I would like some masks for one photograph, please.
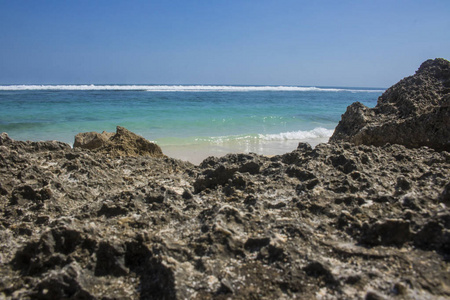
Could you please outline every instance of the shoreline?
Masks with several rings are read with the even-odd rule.
[[[208,142],[206,141],[188,144],[168,145],[163,142],[161,143],[155,142],[162,150],[164,154],[171,158],[178,159],[189,162],[195,165],[199,164],[206,158],[211,156],[218,157],[222,157],[228,154],[236,154],[241,153],[246,154],[251,153],[255,153],[259,155],[269,156],[286,154],[296,149],[299,143],[308,143],[314,148],[317,144],[328,143],[330,136],[324,137],[300,139],[270,140],[257,140],[253,139],[243,140],[238,139],[221,141]],[[69,139],[51,139],[39,141],[14,139],[14,136],[10,136],[11,139],[18,141],[43,142],[50,141],[62,142],[73,148],[73,138],[71,143],[63,141]]]
[[[259,155],[269,156],[286,154],[296,149],[299,143],[309,143],[313,148],[319,144],[328,142],[329,137],[324,138],[278,141],[247,141],[243,143],[240,141],[205,144],[183,145],[160,145],[163,153],[169,157],[190,162],[196,165],[200,164],[205,159],[210,156],[217,157],[222,157],[228,154],[236,154],[241,153],[246,154],[251,153],[255,153]]]

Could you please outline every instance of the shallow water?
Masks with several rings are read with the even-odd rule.
[[[281,154],[294,150],[299,142],[308,142],[313,145],[327,141],[349,104],[358,101],[370,107],[374,106],[383,89],[351,88],[327,88],[280,86],[217,86],[129,85],[25,86],[0,86],[0,102],[1,108],[0,131],[8,133],[15,140],[58,140],[72,144],[75,135],[80,132],[93,131],[114,131],[117,124],[159,144],[167,155],[196,163],[210,155],[219,156],[231,152],[252,152],[268,155]]]

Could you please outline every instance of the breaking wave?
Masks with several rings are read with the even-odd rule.
[[[259,139],[270,141],[293,140],[301,140],[321,138],[328,138],[332,136],[334,130],[327,129],[319,127],[309,131],[296,131],[286,132],[275,134],[271,134],[259,135]]]
[[[195,139],[198,142],[207,142],[217,144],[229,142],[249,141],[260,142],[299,140],[307,141],[309,140],[330,138],[334,131],[334,130],[319,127],[309,131],[298,131],[284,132],[276,134],[258,134],[236,135],[213,137],[199,137]]]

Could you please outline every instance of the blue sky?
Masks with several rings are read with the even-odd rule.
[[[78,0],[50,1],[0,0],[0,84],[116,83],[133,84],[151,83],[184,84],[251,84],[388,87],[404,77],[412,74],[425,59],[440,57],[450,59],[450,0],[405,1],[386,0],[324,1],[268,1],[262,0],[148,1]]]

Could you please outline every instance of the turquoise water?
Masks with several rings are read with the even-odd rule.
[[[75,135],[80,132],[93,131],[101,132],[106,131],[114,132],[117,125],[122,126],[159,144],[167,154],[187,160],[195,156],[220,155],[230,152],[256,152],[262,154],[279,154],[294,150],[297,142],[304,141],[314,144],[326,141],[332,133],[346,107],[355,101],[359,101],[372,108],[383,91],[379,89],[347,88],[324,88],[281,86],[165,86],[90,85],[60,86],[0,86],[0,103],[1,107],[0,132],[6,132],[15,140],[58,140],[72,144]]]

